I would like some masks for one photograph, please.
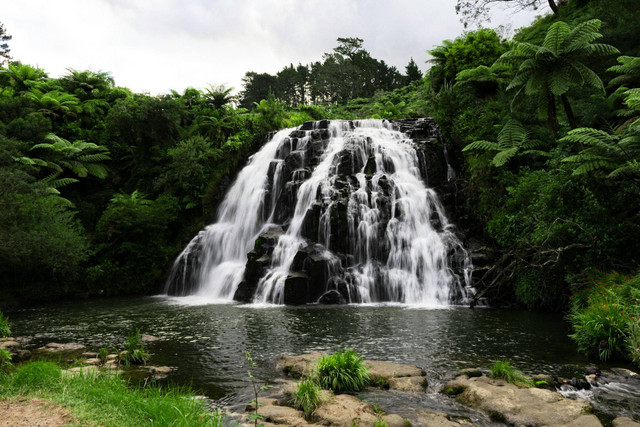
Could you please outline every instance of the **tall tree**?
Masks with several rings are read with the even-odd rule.
[[[560,98],[572,130],[577,126],[567,93],[573,87],[589,86],[604,94],[604,86],[598,75],[584,64],[585,60],[598,56],[605,56],[620,53],[614,46],[592,43],[603,36],[599,32],[602,21],[595,19],[578,24],[572,29],[564,22],[558,21],[549,28],[542,46],[515,42],[513,49],[505,53],[495,63],[518,66],[515,76],[506,90],[517,89],[514,101],[523,93],[538,98],[539,106],[545,106],[547,122],[551,129],[558,130],[556,101]]]
[[[420,70],[415,62],[413,58],[411,58],[409,63],[405,68],[405,84],[409,84],[414,81],[418,81],[422,79],[422,74]]]
[[[4,26],[0,21],[0,66],[4,66],[13,58],[9,55],[10,49],[6,41],[10,41],[13,37],[7,34]]]
[[[556,15],[560,7],[567,3],[567,0],[476,0],[457,0],[456,7],[456,13],[460,15],[461,19],[465,27],[473,23],[480,23],[489,20],[489,12],[491,8],[496,5],[501,5],[520,10],[525,10],[529,9],[536,10],[547,4]]]

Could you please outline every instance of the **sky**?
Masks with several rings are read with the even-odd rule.
[[[375,58],[395,66],[402,72],[412,57],[423,71],[427,68],[428,50],[440,44],[442,40],[457,38],[464,30],[455,11],[455,0],[138,0],[0,0],[0,20],[13,38],[9,43],[13,59],[45,69],[52,78],[66,74],[67,68],[110,72],[118,86],[124,86],[141,93],[161,94],[174,90],[181,92],[187,87],[203,88],[221,84],[241,90],[241,79],[247,71],[275,73],[287,65],[321,60],[323,53],[333,51],[338,37],[359,37],[364,39],[364,47]],[[512,30],[529,24],[540,12],[505,10],[495,7],[488,27],[509,26]]]

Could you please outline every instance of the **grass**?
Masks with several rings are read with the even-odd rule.
[[[307,378],[299,383],[297,390],[293,398],[292,403],[295,408],[303,411],[306,419],[310,419],[314,411],[323,401],[322,390],[318,384],[313,379]]]
[[[514,368],[507,361],[499,360],[494,362],[490,369],[491,370],[490,377],[497,379],[502,379],[510,383],[520,386],[533,387],[534,385],[533,381],[522,373],[522,372]]]
[[[210,411],[203,400],[197,399],[189,388],[172,386],[164,387],[153,385],[142,388],[134,388],[125,380],[115,374],[101,375],[81,374],[70,376],[63,375],[60,366],[51,362],[31,362],[17,367],[14,372],[0,374],[0,399],[16,397],[27,398],[43,398],[64,406],[74,415],[74,422],[117,427],[127,425],[188,426],[222,426],[222,413]]]
[[[360,391],[371,381],[368,373],[368,369],[364,364],[362,359],[354,350],[346,350],[343,352],[337,352],[330,356],[326,355],[321,358],[316,365],[315,374],[317,383],[323,388],[336,392]]]
[[[149,353],[145,351],[145,346],[142,340],[142,335],[139,329],[137,329],[128,335],[123,351],[119,353],[120,362],[126,366],[130,366],[132,364],[144,364],[149,358]]]

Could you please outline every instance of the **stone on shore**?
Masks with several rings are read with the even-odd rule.
[[[564,425],[601,426],[597,418],[588,414],[592,409],[592,405],[584,399],[573,400],[564,397],[559,393],[543,389],[519,387],[501,380],[491,379],[485,376],[471,378],[461,376],[445,384],[444,390],[449,394],[456,394],[459,402],[481,410],[486,413],[494,420],[520,426],[546,426]]]
[[[45,346],[39,348],[38,350],[45,352],[51,353],[66,352],[82,350],[84,347],[83,345],[76,343],[57,343],[54,342],[46,344]]]
[[[613,427],[640,427],[640,423],[634,421],[630,418],[626,417],[618,417],[614,419],[612,423]]]
[[[369,369],[369,375],[373,384],[401,391],[421,391],[425,389],[427,385],[427,381],[424,376],[425,372],[420,368],[416,366],[407,364],[401,364],[385,361],[377,361],[365,360],[364,363]],[[285,354],[278,356],[277,363],[277,367],[293,378],[298,378],[311,375],[316,362],[325,354],[318,352],[294,356]]]

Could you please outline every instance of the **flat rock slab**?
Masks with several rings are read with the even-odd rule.
[[[367,360],[363,363],[369,367],[369,374],[372,380],[383,379],[406,377],[420,377],[425,375],[425,372],[420,368],[414,365],[401,364],[385,361],[373,361]]]
[[[572,400],[564,397],[560,394],[549,390],[519,387],[501,380],[491,379],[485,376],[471,378],[461,376],[445,384],[445,390],[458,392],[457,400],[462,403],[481,410],[486,413],[494,420],[520,426],[552,426],[561,425],[602,426],[595,416],[582,417],[592,410],[592,406],[588,401],[581,399]]]
[[[613,427],[640,427],[640,423],[634,421],[630,418],[626,417],[618,417],[614,419],[612,423]]]
[[[274,424],[290,426],[305,426],[310,424],[304,418],[302,411],[297,410],[293,408],[285,406],[267,405],[258,408],[258,413],[263,416],[263,420]]]
[[[330,426],[350,426],[354,425],[363,426],[373,426],[380,416],[375,413],[374,407],[369,403],[362,401],[356,397],[351,395],[342,394],[340,395],[335,395],[333,399],[326,401],[317,408],[314,414],[314,418],[318,420],[320,424]],[[385,416],[381,418],[386,422],[389,427],[404,427],[404,421],[401,417],[393,416]],[[399,419],[402,424],[397,424]]]
[[[364,363],[369,369],[369,374],[374,384],[382,385],[386,385],[390,388],[402,391],[420,391],[425,389],[427,385],[424,371],[415,365],[401,364],[385,361],[377,361],[365,360]],[[288,375],[295,378],[299,378],[311,375],[314,367],[318,361],[324,354],[319,352],[312,353],[293,356],[292,355],[283,354],[277,357],[277,367],[282,370]]]
[[[295,355],[282,354],[277,357],[277,367],[285,372],[286,374],[295,378],[300,378],[303,376],[309,376],[312,372],[314,366],[324,354],[319,352],[316,352],[294,356]]]
[[[38,350],[45,352],[53,353],[71,351],[76,351],[81,350],[85,347],[83,345],[76,343],[57,343],[53,342],[47,344],[44,346],[39,348]]]
[[[450,419],[448,415],[444,413],[424,410],[418,411],[417,425],[423,426],[436,427],[453,427],[468,426],[475,425],[470,422],[461,421]]]

